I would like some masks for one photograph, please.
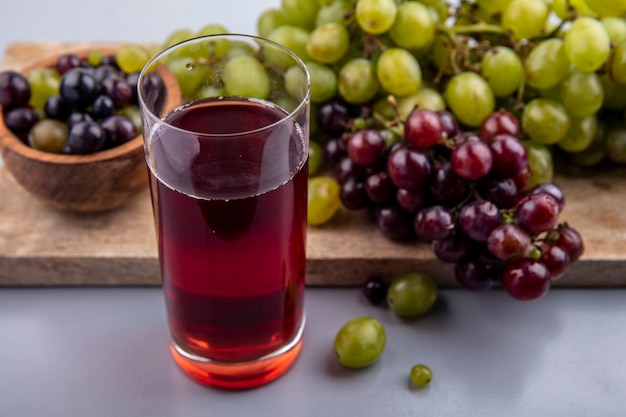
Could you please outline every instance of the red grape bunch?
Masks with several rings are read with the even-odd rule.
[[[583,251],[583,243],[579,233],[569,225],[559,223],[559,216],[565,203],[563,191],[554,183],[533,184],[527,151],[520,139],[521,134],[518,121],[511,113],[501,110],[493,113],[483,121],[477,132],[462,131],[451,112],[416,109],[404,120],[398,119],[394,135],[387,125],[381,128],[359,109],[355,111],[335,99],[319,108],[318,121],[319,127],[334,136],[326,143],[324,157],[341,186],[340,196],[343,206],[349,210],[372,209],[376,226],[385,237],[394,240],[417,239],[430,244],[436,257],[444,262],[455,263],[455,278],[462,287],[475,291],[488,289],[498,282],[516,300],[533,300],[542,297],[548,290],[551,282],[560,278]]]

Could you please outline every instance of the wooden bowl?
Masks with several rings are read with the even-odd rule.
[[[31,148],[7,129],[0,113],[0,151],[5,166],[19,184],[33,195],[55,207],[72,211],[91,212],[110,210],[120,206],[147,187],[147,169],[144,155],[143,140],[141,135],[126,143],[113,148],[86,155],[70,155],[49,153]],[[41,60],[30,65],[21,72],[26,75],[35,68],[50,67],[56,62],[57,56]],[[84,57],[89,51],[73,52]],[[109,49],[102,53],[112,53]]]

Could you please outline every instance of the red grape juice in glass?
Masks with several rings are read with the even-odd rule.
[[[150,132],[151,149],[148,158],[150,181],[162,279],[170,331],[173,340],[172,353],[178,364],[195,379],[205,384],[236,388],[245,388],[262,384],[275,378],[289,367],[299,352],[304,321],[304,305],[307,186],[307,143],[302,127],[281,108],[262,100],[229,98],[204,100],[178,108],[164,117],[165,127],[157,126]]]

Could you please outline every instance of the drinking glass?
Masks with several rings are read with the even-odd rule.
[[[216,35],[192,39],[170,47],[154,57],[141,71],[138,86],[146,159],[149,175],[161,275],[171,341],[170,351],[178,366],[193,379],[205,385],[235,389],[251,388],[270,382],[288,370],[299,354],[305,320],[304,305],[309,115],[309,75],[304,64],[294,53],[271,41],[249,35]]]

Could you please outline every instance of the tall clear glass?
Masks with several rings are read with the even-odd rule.
[[[171,339],[171,354],[180,368],[196,381],[206,385],[235,389],[251,388],[270,382],[288,370],[300,352],[305,319],[304,305],[309,109],[309,75],[303,62],[290,51],[273,42],[249,35],[217,35],[192,39],[168,48],[152,59],[141,72],[138,87],[163,289]]]

